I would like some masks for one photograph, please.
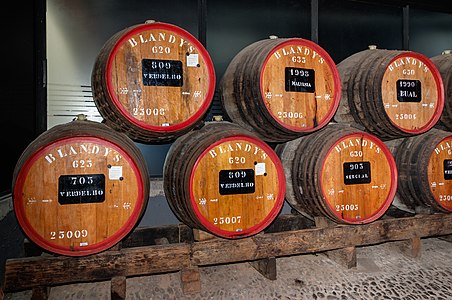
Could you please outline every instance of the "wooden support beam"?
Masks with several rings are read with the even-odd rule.
[[[404,218],[383,220],[378,220],[368,224],[356,225],[340,225],[330,228],[310,229],[259,235],[237,240],[227,240],[219,239],[193,243],[192,248],[192,262],[198,266],[255,260],[272,256],[277,257],[318,252],[353,246],[361,246],[409,239],[415,236],[420,237],[448,235],[452,230],[452,214],[434,214]]]
[[[111,279],[111,300],[125,300],[126,298],[126,277],[124,276],[116,276]]]
[[[252,266],[260,273],[266,278],[270,280],[277,280],[276,259],[275,257],[269,257],[271,258],[267,258],[249,262],[251,266]]]
[[[344,267],[348,269],[355,268],[357,265],[356,247],[347,247],[346,248],[336,249],[337,250],[326,251],[324,254],[330,259],[334,261]]]
[[[448,235],[452,234],[452,214],[433,214],[402,218],[378,220],[368,224],[358,225],[338,225],[333,227],[305,229],[292,231],[260,234],[242,239],[231,240],[218,238],[199,242],[149,246],[144,247],[124,248],[119,251],[108,251],[84,257],[46,256],[23,258],[8,259],[5,264],[5,274],[3,288],[5,292],[29,289],[33,287],[108,280],[117,276],[123,276],[127,277],[179,271],[185,267],[196,266],[201,266],[257,260],[272,257],[277,257],[326,251],[343,248],[377,244],[385,242],[407,240],[414,238]]]
[[[50,288],[46,286],[38,286],[32,288],[32,293],[31,300],[47,300],[49,296]]]
[[[152,274],[178,271],[185,266],[190,265],[190,244],[172,244],[170,245],[159,245],[143,247],[127,248],[120,251],[107,251],[93,255],[81,257],[71,257],[63,256],[47,257],[41,256],[37,257],[9,259],[5,264],[5,274],[4,291],[9,291],[30,289],[34,287],[45,285],[49,286],[81,282],[104,281],[117,276],[140,276]]]
[[[421,254],[422,246],[421,240],[418,236],[413,238],[409,239],[400,243],[400,249],[405,256],[412,258],[420,258]]]
[[[181,281],[182,289],[183,293],[187,295],[200,293],[201,289],[201,284],[200,277],[199,268],[195,266],[190,266],[192,267],[184,268],[180,271],[181,275]]]
[[[194,241],[204,241],[211,240],[217,238],[216,236],[212,234],[199,229],[193,229],[193,233]]]

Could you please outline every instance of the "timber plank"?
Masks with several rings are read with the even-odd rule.
[[[108,251],[89,256],[81,257],[68,257],[64,256],[54,257],[39,257],[8,259],[6,263],[4,289],[6,291],[22,290],[44,285],[49,286],[70,283],[100,281],[122,276],[126,277],[168,272],[177,271],[181,268],[189,263],[189,258],[190,248],[188,244],[174,244],[172,245],[159,245],[147,247],[140,247],[123,249],[120,251]]]
[[[349,247],[377,244],[390,241],[405,240],[415,237],[423,237],[445,235],[452,231],[452,214],[435,214],[426,216],[419,216],[397,219],[379,220],[369,224],[355,225],[339,225],[331,228],[309,229],[258,235],[245,239],[232,241],[226,240],[215,240],[193,243],[192,258],[194,263],[200,266],[205,265],[245,261],[256,260],[274,256],[275,257],[311,253]]]
[[[178,271],[188,267],[201,266],[248,261],[252,261],[268,258],[319,252],[343,248],[369,245],[392,241],[409,240],[414,238],[433,237],[452,234],[452,214],[445,214],[437,214],[379,220],[368,224],[356,225],[338,225],[334,227],[306,229],[272,233],[265,233],[241,239],[231,240],[218,238],[205,241],[189,243],[179,243],[129,248],[123,248],[119,251],[109,251],[82,257],[71,257],[63,256],[19,258],[7,260],[5,266],[4,291],[13,291],[29,289],[42,286],[49,286],[81,282],[89,282],[107,280],[120,276],[131,277]]]

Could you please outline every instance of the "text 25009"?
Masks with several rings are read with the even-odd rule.
[[[88,231],[85,229],[81,230],[70,230],[66,231],[62,230],[58,231],[51,231],[50,234],[50,238],[51,240],[60,239],[65,239],[80,238],[84,238],[88,236]]]

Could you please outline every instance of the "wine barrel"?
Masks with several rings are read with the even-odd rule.
[[[399,201],[411,210],[422,210],[426,208],[432,211],[441,212],[452,212],[452,133],[444,130],[433,128],[427,132],[416,136],[403,138],[386,142],[394,156],[398,171],[399,181],[396,195]]]
[[[354,54],[341,61],[337,66],[342,82],[342,92],[341,101],[333,120],[340,123],[357,124],[365,130],[383,140],[387,140],[416,135],[430,130],[440,118],[444,104],[444,90],[441,76],[433,63],[425,56],[416,52],[370,48]]]
[[[147,143],[168,143],[197,126],[202,120],[212,102],[215,86],[215,74],[212,62],[208,53],[201,43],[185,30],[172,24],[157,22],[149,22],[126,28],[112,36],[104,45],[100,51],[94,65],[91,78],[94,101],[106,124],[118,131],[124,132],[135,141]]]
[[[19,224],[30,240],[45,250],[58,254],[70,256],[83,256],[100,252],[113,246],[126,236],[133,229],[145,210],[149,193],[149,177],[146,163],[141,153],[132,140],[125,135],[115,131],[104,124],[87,120],[75,120],[66,124],[57,125],[44,132],[28,145],[17,162],[13,176],[13,198],[14,208]]]
[[[437,123],[438,127],[442,126],[449,131],[452,131],[452,55],[451,50],[445,50],[442,54],[430,58],[437,68],[442,78],[444,86],[445,94],[444,108],[441,115],[439,122]]]
[[[285,142],[315,131],[326,125],[333,117],[339,103],[341,86],[339,75],[335,64],[327,52],[318,45],[308,40],[300,38],[273,38],[255,42],[242,49],[233,59],[228,66],[220,83],[220,99],[225,112],[230,119],[244,128],[255,133],[259,138],[269,142]]]
[[[164,191],[170,207],[178,219],[190,227],[207,232],[222,238],[233,239],[247,237],[258,233],[265,229],[278,215],[284,203],[285,185],[284,172],[281,163],[272,148],[252,134],[238,125],[224,121],[219,122],[206,122],[205,126],[198,130],[194,130],[180,137],[171,145],[164,163]]]
[[[337,223],[352,224],[363,224],[372,222],[382,216],[390,206],[396,192],[397,182],[397,169],[393,158],[389,150],[381,140],[368,133],[344,124],[330,123],[329,125],[316,132],[276,146],[275,150],[282,162],[286,177],[286,200],[295,210],[309,217],[322,216],[326,217]]]

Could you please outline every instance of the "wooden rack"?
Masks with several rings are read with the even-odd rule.
[[[33,289],[33,299],[46,299],[51,286],[78,283],[111,280],[111,291],[112,299],[125,299],[126,289],[126,277],[145,276],[154,274],[180,271],[183,293],[199,293],[201,289],[199,267],[210,265],[244,262],[249,262],[260,272],[269,279],[276,279],[276,258],[286,256],[323,252],[333,259],[338,259],[348,268],[356,266],[356,247],[376,244],[393,241],[407,241],[409,253],[413,256],[419,255],[421,248],[420,238],[452,235],[452,214],[420,214],[408,216],[393,216],[389,213],[381,219],[365,225],[339,225],[322,218],[316,218],[314,222],[300,215],[280,215],[267,230],[254,236],[241,239],[231,240],[214,237],[198,240],[202,234],[183,225],[175,225],[151,228],[138,228],[119,244],[105,252],[83,257],[70,257],[45,254],[6,260],[5,277],[3,281],[3,292],[10,292]]]

